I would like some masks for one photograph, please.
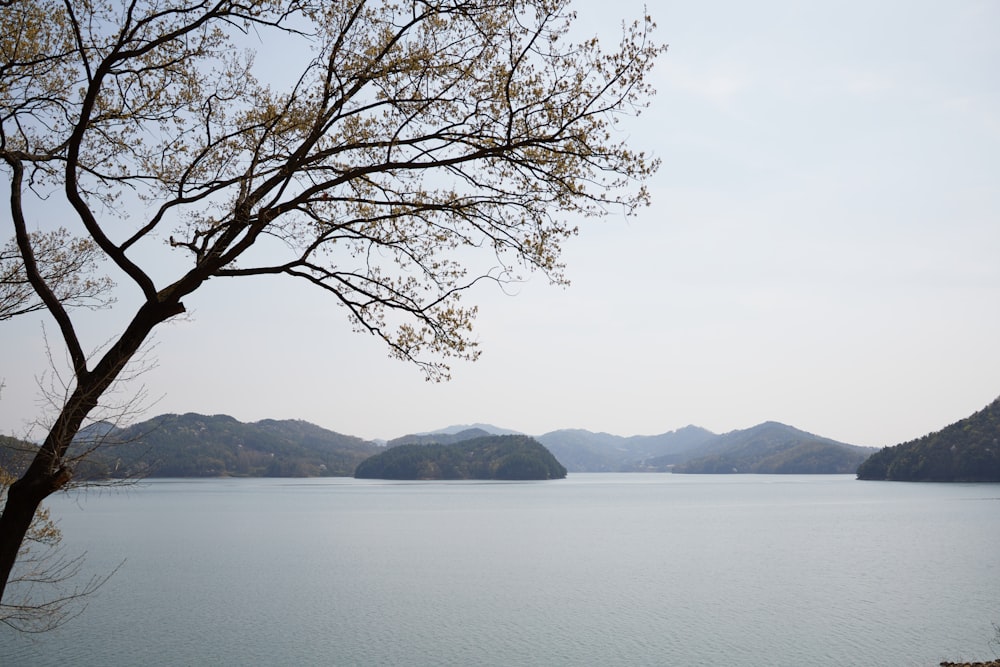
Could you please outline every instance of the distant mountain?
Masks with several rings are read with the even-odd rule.
[[[496,426],[490,424],[478,423],[473,424],[461,425],[453,425],[428,433],[422,433],[417,435],[455,434],[465,431],[472,430],[480,430],[492,435],[524,435],[521,432]]]
[[[767,422],[751,428],[718,435],[696,425],[657,435],[627,437],[578,429],[557,430],[535,437],[571,472],[644,472],[671,471],[681,473],[733,473],[812,474],[854,473],[860,463],[876,450],[846,444],[812,434],[775,422]],[[457,432],[404,436],[388,442],[390,447],[408,444],[448,444],[483,436],[483,430],[473,428]]]
[[[658,435],[626,437],[577,429],[558,430],[536,437],[544,445],[572,472],[629,472],[661,469],[665,462],[650,466],[650,460],[673,456],[693,449],[715,437],[712,432],[696,426],[688,426],[681,429]]]
[[[254,423],[243,423],[227,415],[210,416],[190,413],[182,415],[167,414],[121,429],[100,423],[81,430],[69,452],[72,456],[95,450],[77,464],[77,476],[87,478],[141,476],[164,477],[262,476],[298,477],[309,476],[351,476],[358,463],[380,450],[375,444],[352,436],[343,435],[300,420],[264,420]]]
[[[474,427],[455,432],[445,430],[426,434],[409,434],[390,440],[385,444],[388,448],[412,444],[424,445],[431,444],[452,444],[476,438],[499,434],[492,433],[482,428]]]
[[[701,444],[696,450],[689,450],[673,468],[674,473],[830,474],[854,473],[860,465],[875,449],[842,443],[775,422],[766,422],[751,428],[734,431],[714,438]],[[663,461],[655,459],[649,463],[654,466]]]
[[[489,425],[454,426],[431,433],[405,435],[387,442],[388,447],[352,436],[343,435],[300,420],[267,420],[246,424],[226,415],[208,416],[190,413],[162,415],[124,429],[105,423],[95,423],[82,430],[70,451],[72,457],[96,450],[75,464],[78,479],[148,475],[163,477],[352,475],[360,462],[377,453],[407,445],[447,445],[514,432]],[[534,437],[569,472],[638,472],[642,471],[796,473],[851,473],[875,450],[836,442],[773,421],[752,428],[719,435],[693,425],[658,435],[622,436],[570,428]],[[37,446],[21,443],[15,448],[0,442],[0,465],[10,468],[22,465]]]
[[[432,479],[454,480],[458,479],[533,480],[560,479],[566,476],[567,470],[535,439],[521,435],[488,435],[450,444],[406,444],[390,448],[366,460],[357,466],[355,478],[409,480]]]
[[[858,478],[864,480],[920,481],[935,482],[1000,482],[1000,397],[979,411],[941,430],[911,441],[882,449],[864,461],[857,471]]]
[[[120,428],[110,422],[102,421],[98,421],[90,424],[80,430],[74,440],[81,441],[90,441],[95,443],[99,443],[106,438],[121,430]]]

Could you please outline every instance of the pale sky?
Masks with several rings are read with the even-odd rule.
[[[536,435],[560,428],[580,428],[623,435],[656,434],[693,424],[721,433],[773,420],[856,445],[885,446],[922,436],[977,411],[1000,395],[1000,13],[996,1],[660,1],[648,4],[669,49],[654,73],[658,93],[650,110],[626,128],[637,146],[662,158],[664,166],[651,182],[654,204],[634,218],[585,223],[564,254],[572,286],[558,289],[538,275],[510,297],[487,285],[465,297],[481,306],[477,333],[484,354],[476,364],[455,364],[449,384],[428,384],[415,368],[389,358],[378,340],[352,332],[345,313],[322,294],[292,280],[215,281],[185,302],[192,317],[162,328],[149,358],[159,364],[140,378],[152,403],[143,419],[167,412],[226,413],[244,421],[297,418],[363,438],[386,438],[458,424],[484,422]],[[0,433],[19,435],[40,412],[35,378],[46,369],[40,316],[0,324]],[[589,31],[642,15],[642,1],[577,2],[581,27]],[[108,339],[126,315],[106,312],[86,316],[86,337],[94,345]]]

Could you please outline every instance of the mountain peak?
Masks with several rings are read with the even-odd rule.
[[[416,435],[455,434],[465,431],[476,429],[483,431],[491,435],[522,435],[522,433],[517,431],[482,423],[473,423],[475,424],[453,425],[431,432],[415,434]]]

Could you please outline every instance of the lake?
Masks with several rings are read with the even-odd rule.
[[[1000,652],[992,623],[1000,623],[1000,485],[861,482],[850,476],[725,476],[575,473],[564,480],[523,483],[459,482],[397,482],[344,479],[255,479],[151,480],[120,491],[94,490],[58,495],[49,501],[70,552],[87,551],[87,570],[100,573],[125,563],[74,621],[54,632],[32,637],[0,631],[0,662],[5,665],[641,665],[936,665],[942,660],[986,660]]]

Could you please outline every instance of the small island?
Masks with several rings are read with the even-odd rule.
[[[363,461],[357,466],[354,476],[359,479],[436,480],[541,480],[566,478],[567,471],[546,448],[533,438],[521,435],[482,436],[452,444],[411,444],[392,447]]]

